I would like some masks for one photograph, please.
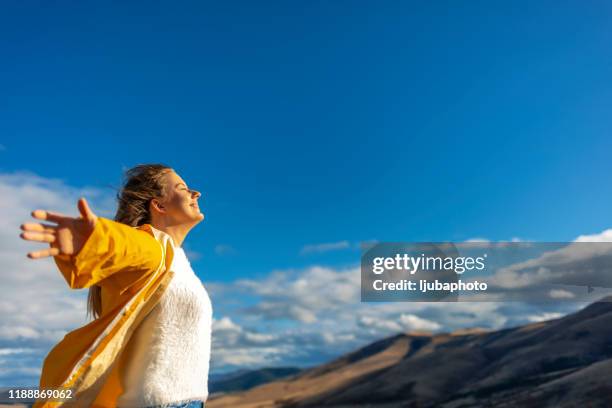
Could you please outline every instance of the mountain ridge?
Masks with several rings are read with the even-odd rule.
[[[449,407],[508,406],[569,407],[587,403],[591,406],[608,406],[607,396],[612,394],[612,385],[607,384],[601,375],[612,368],[612,297],[607,297],[569,315],[547,321],[493,331],[475,330],[436,334],[416,333],[400,333],[374,342],[322,365],[305,370],[289,378],[256,387],[248,391],[211,399],[206,405],[211,408],[232,407],[286,408],[331,407]],[[559,401],[560,394],[572,397],[565,401]],[[599,390],[601,396],[592,396],[593,390]],[[562,391],[570,384],[571,392]]]

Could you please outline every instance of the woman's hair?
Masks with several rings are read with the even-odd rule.
[[[163,164],[141,164],[130,169],[125,172],[125,181],[122,188],[117,195],[118,205],[117,211],[114,220],[135,227],[140,226],[151,222],[150,203],[152,199],[163,196],[165,186],[163,182],[163,175],[173,169]],[[92,315],[95,319],[101,315],[101,287],[98,285],[94,285],[89,288],[87,304],[87,315]]]

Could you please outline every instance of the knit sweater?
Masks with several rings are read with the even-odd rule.
[[[124,362],[122,383],[125,390],[116,403],[119,408],[131,408],[170,404],[192,400],[206,401],[208,394],[208,378],[211,342],[212,308],[209,296],[203,284],[195,274],[182,248],[176,246],[171,268],[175,274],[159,303],[143,321],[135,331],[126,348],[126,354],[130,358]]]

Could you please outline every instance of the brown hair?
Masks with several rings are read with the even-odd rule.
[[[164,196],[164,190],[163,175],[173,169],[168,166],[161,164],[140,164],[130,169],[125,172],[125,181],[122,188],[117,195],[118,207],[114,220],[128,225],[134,227],[140,226],[151,222],[150,203],[153,198]],[[94,319],[101,315],[101,287],[98,285],[94,285],[89,288],[87,304],[87,316],[92,315]]]

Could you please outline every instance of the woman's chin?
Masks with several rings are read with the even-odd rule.
[[[204,213],[201,212],[200,209],[192,206],[191,209],[190,214],[189,214],[191,219],[194,221],[200,222],[201,221],[205,218]]]

